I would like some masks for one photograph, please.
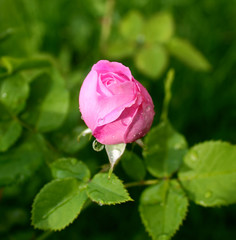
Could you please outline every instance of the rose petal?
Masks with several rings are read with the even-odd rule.
[[[133,78],[129,69],[120,63],[101,60],[91,68],[92,69],[86,78],[81,88],[79,99],[81,113],[84,120],[87,125],[92,131],[98,141],[104,144],[115,144],[132,142],[144,136],[150,130],[154,115],[154,108],[152,100],[146,89],[137,81]]]
[[[99,73],[105,73],[109,72],[116,73],[120,73],[121,75],[125,75],[127,77],[131,80],[132,78],[132,76],[129,68],[124,66],[123,64],[116,62],[110,62],[106,60],[100,60],[91,68]]]
[[[146,134],[149,130],[152,124],[153,119],[155,114],[154,111],[153,106],[154,105],[144,101],[139,107],[132,119],[132,122],[126,130],[124,138],[124,142],[127,143],[133,142],[136,140],[141,138],[146,135]]]
[[[121,114],[124,108],[132,106],[136,100],[135,89],[135,83],[130,81],[125,82],[117,86],[117,95],[106,96],[98,94],[97,89],[97,75],[96,71],[92,70],[88,75],[84,81],[80,91],[79,101],[80,105],[80,109],[83,118],[87,126],[93,131],[97,126],[101,126],[105,124],[109,123],[117,119]],[[102,84],[98,86],[102,86],[104,84],[100,83]]]
[[[150,103],[152,106],[153,104],[153,102],[151,97],[146,89],[141,83],[134,79],[133,79],[138,88],[139,88],[140,92],[140,93],[145,100],[146,101]]]
[[[116,144],[123,143],[125,142],[124,135],[132,121],[133,116],[135,115],[137,111],[137,107],[135,106],[131,106],[133,107],[126,108],[122,113],[118,119],[113,122],[110,123],[102,126],[98,126],[94,131],[93,134],[94,136],[100,143],[105,144]]]
[[[97,108],[97,95],[96,91],[97,87],[97,78],[98,76],[96,71],[92,70],[91,70],[85,79],[83,83],[80,91],[79,100],[79,104],[80,112],[82,113],[82,117],[84,120],[86,124],[92,131],[95,127],[97,119],[97,115],[93,113],[95,112],[92,110]]]
[[[101,96],[105,96],[110,97],[114,94],[106,87],[108,86],[105,86],[102,80],[101,75],[99,75],[98,79],[97,90],[97,94],[98,92]]]
[[[118,94],[111,97],[99,97],[98,102],[99,100],[98,111],[99,117],[98,121],[98,125],[103,125],[111,122],[117,119],[121,114],[125,108],[132,106],[135,102],[136,101],[135,86],[133,82],[125,82],[123,83],[118,85],[116,89],[113,89],[113,91],[117,90]]]

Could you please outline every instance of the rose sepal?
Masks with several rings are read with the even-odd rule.
[[[124,152],[126,147],[126,145],[125,143],[121,143],[119,144],[109,145],[105,145],[105,147],[109,160],[110,164],[109,175],[108,173],[108,177],[109,179],[113,171],[115,165],[117,164]]]

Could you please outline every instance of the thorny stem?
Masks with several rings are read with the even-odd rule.
[[[100,38],[100,48],[103,53],[104,53],[108,38],[110,34],[112,22],[112,16],[114,11],[115,1],[116,0],[107,0],[106,5],[106,12],[102,19],[101,33]]]
[[[156,184],[160,181],[158,179],[154,179],[152,180],[148,180],[136,182],[133,182],[125,184],[124,185],[126,188],[140,186],[151,185]]]

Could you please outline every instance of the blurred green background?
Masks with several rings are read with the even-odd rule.
[[[76,137],[84,127],[78,108],[78,96],[81,83],[93,64],[102,59],[119,61],[130,67],[134,77],[147,87],[154,101],[156,114],[154,124],[158,124],[164,95],[163,80],[169,68],[175,68],[175,79],[172,89],[172,99],[169,112],[169,118],[175,128],[186,137],[190,146],[199,142],[212,139],[221,139],[236,144],[236,138],[236,40],[236,1],[212,0],[78,0],[0,0],[0,57],[7,56],[13,57],[26,58],[40,55],[50,59],[56,65],[66,82],[66,87],[70,93],[70,105],[68,114],[63,125],[55,130],[45,133],[46,137],[52,146],[59,150],[59,156],[75,156],[88,164],[94,173],[98,172],[101,165],[108,163],[105,153],[94,153],[90,144],[81,146],[75,141]],[[0,190],[0,239],[19,240],[36,239],[40,240],[45,239],[115,240],[121,239],[140,240],[149,238],[141,222],[138,212],[138,199],[143,187],[128,190],[135,202],[110,207],[93,205],[83,211],[76,221],[63,231],[54,233],[45,233],[34,229],[30,224],[30,212],[33,199],[39,190],[51,177],[47,167],[44,163],[27,181],[21,181]],[[231,206],[220,208],[205,208],[190,204],[188,216],[173,239],[193,239],[211,240],[234,239],[236,235],[236,206]],[[141,26],[141,21],[147,21],[161,13],[167,13],[173,21],[172,39],[176,36],[189,42],[202,54],[200,58],[200,66],[196,64],[194,56],[189,55],[189,60],[179,61],[168,49],[168,42],[158,41],[158,46],[153,51],[153,46]],[[122,168],[118,166],[115,173],[122,178]],[[143,55],[139,52],[146,48],[152,50]],[[168,26],[163,25],[164,33],[168,30]],[[161,55],[156,60],[155,52]],[[163,67],[157,72],[158,66]]]

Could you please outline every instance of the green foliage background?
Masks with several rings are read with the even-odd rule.
[[[78,96],[81,83],[93,64],[101,59],[118,60],[130,67],[134,77],[147,87],[154,101],[156,113],[153,126],[159,124],[164,95],[164,86],[163,81],[167,68],[171,67],[175,69],[175,78],[172,89],[172,100],[170,104],[169,117],[173,126],[185,136],[190,146],[206,140],[224,140],[236,144],[236,97],[235,65],[236,55],[236,32],[235,28],[236,16],[236,1],[214,0],[119,0],[115,1],[95,0],[0,0],[0,82],[1,86],[0,101],[0,178],[1,182],[0,197],[0,238],[21,240],[34,239],[81,239],[102,240],[131,239],[136,240],[149,239],[139,216],[138,209],[139,196],[145,187],[130,188],[129,193],[135,201],[113,206],[99,206],[92,204],[83,211],[75,222],[63,231],[53,233],[36,230],[31,226],[30,213],[33,200],[43,185],[52,180],[48,165],[57,157],[75,157],[87,164],[92,174],[97,173],[108,161],[105,152],[94,152],[86,139],[76,142],[77,136],[85,127],[78,110]],[[151,70],[147,73],[137,59],[137,55],[146,43],[142,38],[132,39],[133,33],[129,35],[120,27],[120,23],[132,12],[138,12],[143,19],[149,19],[160,11],[168,12],[172,15],[175,26],[174,35],[182,39],[186,39],[198,49],[211,64],[211,71],[197,71],[188,67],[168,53],[166,67],[157,74]],[[204,208],[190,203],[186,220],[173,239],[233,239],[236,234],[235,225],[236,205],[219,208]],[[132,171],[128,177],[124,172],[126,162],[122,162],[115,170],[116,175],[126,182],[132,181]],[[121,35],[120,31],[126,36],[115,48],[111,46]],[[9,89],[15,93],[13,98],[8,99],[4,93]],[[129,150],[141,151],[137,146],[131,145]],[[11,79],[6,85],[4,78],[9,75]],[[150,60],[152,51],[144,55]],[[139,32],[138,21],[135,21],[136,31]],[[9,166],[8,159],[14,159]],[[117,56],[116,51],[123,55]],[[110,19],[112,24],[110,29],[109,24]]]

